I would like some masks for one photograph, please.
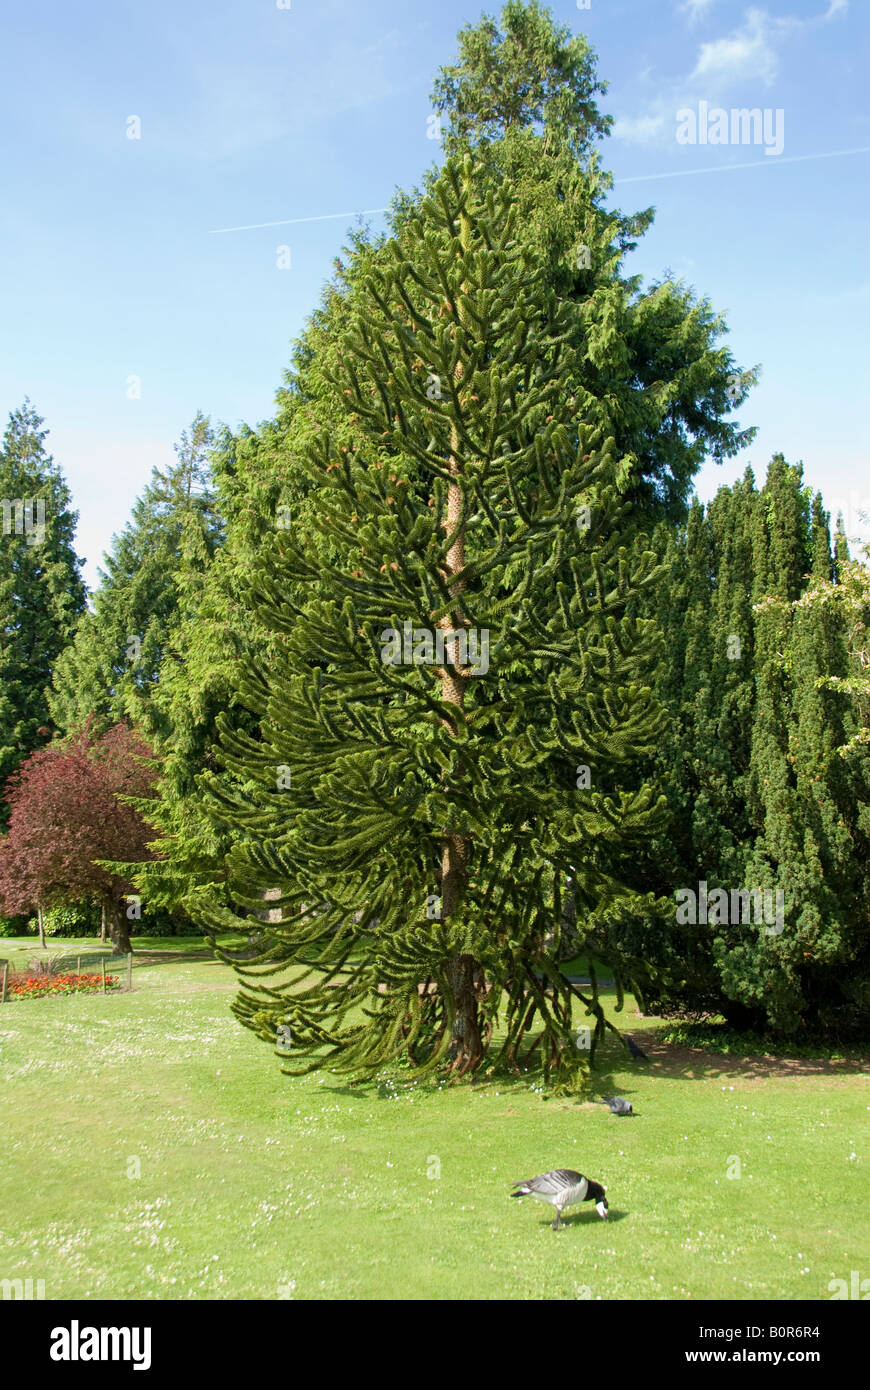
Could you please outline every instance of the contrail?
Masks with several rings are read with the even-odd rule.
[[[388,208],[374,209],[281,220],[276,221],[217,229],[211,229],[209,234],[217,234],[273,227],[283,225],[291,225],[343,218],[352,218],[358,216],[364,216],[387,212]]]
[[[659,173],[638,175],[614,179],[614,185],[679,177],[760,167],[770,167],[775,164],[800,162],[870,153],[870,146],[852,149],[786,157],[776,156],[738,164],[712,166]],[[382,208],[281,220],[216,229],[211,229],[209,234],[220,234],[281,226],[374,215],[388,212],[390,208]]]
[[[854,149],[786,157],[776,156],[754,161],[737,164],[713,166],[653,174],[647,174],[614,179],[614,184],[629,183],[648,180],[662,179],[715,172],[724,172],[755,167],[770,167],[775,164],[799,162],[870,153],[870,147],[860,147]]]

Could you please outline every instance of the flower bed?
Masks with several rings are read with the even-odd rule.
[[[23,971],[9,974],[7,985],[7,997],[12,998],[31,998],[52,995],[64,995],[81,992],[103,992],[103,977],[101,973],[69,973],[39,976]],[[105,978],[106,989],[118,988],[121,977],[107,974]]]

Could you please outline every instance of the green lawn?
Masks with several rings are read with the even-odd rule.
[[[631,1098],[638,1116],[615,1120],[603,1106],[544,1096],[535,1077],[458,1087],[394,1082],[353,1088],[332,1075],[295,1080],[282,1075],[278,1059],[228,1013],[235,986],[231,971],[215,961],[170,959],[135,969],[133,993],[14,1001],[0,1008],[0,1278],[44,1278],[46,1298],[476,1298],[827,1299],[829,1281],[866,1269],[870,1204],[865,1141],[870,1103],[867,1068],[855,1063],[745,1061],[656,1044],[657,1019],[637,1019],[630,1000],[621,1019],[651,1052],[650,1064],[632,1063],[610,1044],[600,1073],[601,1089]],[[612,1216],[607,1223],[583,1207],[555,1234],[542,1204],[507,1199],[510,1182],[556,1166],[574,1167],[607,1184]],[[200,943],[178,938],[148,945],[190,950]]]

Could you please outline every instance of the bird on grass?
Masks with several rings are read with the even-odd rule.
[[[647,1056],[634,1042],[628,1035],[625,1035],[625,1040],[628,1046],[632,1058],[638,1060],[649,1060]]]
[[[612,1097],[608,1098],[603,1098],[603,1103],[607,1104],[614,1115],[624,1116],[633,1114],[631,1103],[624,1098],[620,1097]]]
[[[605,1220],[608,1215],[608,1204],[605,1194],[606,1189],[599,1183],[589,1179],[574,1170],[553,1170],[528,1180],[520,1180],[511,1184],[516,1190],[509,1194],[513,1197],[531,1196],[549,1203],[556,1208],[556,1218],[552,1225],[553,1230],[560,1230],[562,1213],[565,1208],[589,1200],[593,1200],[599,1216]]]

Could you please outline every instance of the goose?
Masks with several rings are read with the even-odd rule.
[[[573,1170],[560,1169],[551,1171],[528,1180],[519,1180],[511,1184],[516,1190],[509,1194],[513,1197],[531,1196],[550,1203],[556,1210],[556,1218],[552,1225],[553,1230],[561,1229],[562,1224],[561,1218],[564,1208],[593,1199],[599,1216],[605,1220],[608,1215],[608,1204],[605,1194],[606,1189],[600,1184]]]

